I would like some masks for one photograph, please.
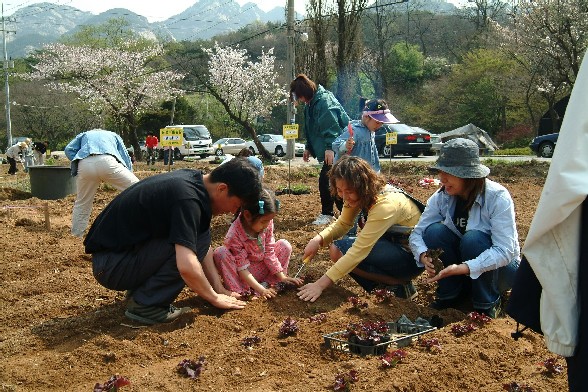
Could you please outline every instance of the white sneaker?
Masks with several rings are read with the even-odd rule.
[[[334,216],[321,214],[321,215],[318,216],[316,220],[312,222],[312,224],[317,225],[324,225],[329,224],[335,220]]]

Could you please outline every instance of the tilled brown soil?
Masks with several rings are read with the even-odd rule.
[[[147,327],[138,326],[124,317],[124,293],[107,290],[96,283],[92,276],[90,258],[84,254],[82,242],[69,234],[73,196],[49,202],[51,229],[45,229],[43,210],[30,208],[45,203],[12,186],[15,177],[3,176],[0,180],[0,223],[2,230],[0,243],[0,391],[88,391],[114,374],[126,376],[132,383],[122,391],[301,391],[332,390],[337,374],[357,369],[359,379],[350,389],[372,391],[503,391],[503,384],[514,382],[532,387],[536,391],[558,391],[568,389],[565,375],[550,377],[544,374],[539,363],[554,356],[545,350],[542,337],[532,333],[515,342],[510,335],[516,323],[506,315],[462,337],[455,337],[450,331],[452,325],[462,322],[469,310],[467,303],[459,310],[434,311],[428,307],[435,288],[421,277],[416,283],[420,295],[413,301],[395,298],[383,303],[364,293],[348,278],[328,290],[314,303],[301,302],[291,290],[269,301],[252,300],[243,311],[220,311],[185,289],[178,300],[179,305],[192,307],[193,311],[170,324]],[[425,336],[440,340],[440,350],[430,351],[414,343],[405,348],[407,357],[394,368],[384,369],[378,356],[363,357],[326,349],[323,334],[343,330],[350,321],[367,320],[395,321],[403,314],[411,319],[439,314],[448,325]],[[318,229],[310,224],[319,212],[316,165],[293,169],[290,179],[292,185],[309,185],[311,194],[281,196],[282,211],[275,221],[277,238],[289,239],[295,250],[291,265],[297,270],[304,246]],[[525,165],[492,166],[492,177],[506,185],[515,199],[520,240],[524,242],[543,184],[548,166],[532,162]],[[419,187],[418,180],[428,175],[423,165],[399,163],[382,171],[424,201],[435,189]],[[197,380],[179,376],[175,366],[183,359],[196,359],[205,356],[205,369]],[[266,166],[266,184],[274,190],[288,185],[288,172],[284,167]],[[225,216],[213,218],[214,245],[219,245],[231,219]],[[96,196],[93,214],[97,214],[117,193],[103,186]],[[287,316],[296,319],[300,330],[291,337],[280,337],[278,330]],[[309,267],[309,274],[319,277],[330,264],[324,251]],[[360,311],[352,309],[346,299],[357,294],[370,306]],[[156,173],[163,167],[148,167],[139,163],[135,169],[140,179]],[[251,349],[241,345],[243,338],[257,336],[262,340]],[[196,167],[209,171],[212,165],[180,162],[173,167]],[[322,323],[310,322],[309,317],[324,312],[327,319]],[[18,173],[20,182],[26,181],[26,174]]]

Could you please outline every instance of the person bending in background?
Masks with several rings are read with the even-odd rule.
[[[348,124],[350,120],[345,110],[332,93],[324,89],[321,85],[317,85],[304,74],[300,74],[290,83],[290,97],[295,103],[300,102],[304,103],[304,130],[306,142],[303,158],[305,162],[309,161],[310,156],[314,157],[323,164],[319,177],[319,190],[321,202],[321,213],[312,224],[321,225],[331,223],[334,219],[334,199],[329,189],[329,180],[327,174],[334,161],[334,152],[331,147],[334,141]]]
[[[45,155],[47,151],[48,143],[48,141],[38,141],[33,143],[34,164],[37,165],[44,165],[45,159]]]
[[[28,147],[27,142],[19,142],[7,149],[6,154],[7,160],[9,164],[9,168],[8,173],[10,175],[15,175],[18,171],[17,164],[16,166],[17,161],[24,165],[24,161],[22,157],[27,149]]]
[[[100,129],[95,129],[79,133],[65,148],[64,153],[71,162],[72,176],[76,177],[77,194],[72,215],[72,226],[71,231],[74,236],[81,237],[87,228],[95,194],[101,182],[105,182],[121,191],[127,188],[140,180],[132,172],[132,165],[131,158],[120,136],[113,132]]]

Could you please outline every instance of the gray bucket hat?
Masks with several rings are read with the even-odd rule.
[[[434,165],[428,169],[434,172],[442,171],[459,178],[484,178],[488,176],[490,172],[489,168],[481,163],[479,157],[479,147],[474,141],[463,138],[456,138],[444,143],[440,150],[439,157]]]

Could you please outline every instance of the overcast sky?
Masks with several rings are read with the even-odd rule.
[[[2,1],[5,16],[9,16],[17,10],[22,7],[37,3],[46,2],[62,5],[66,5],[74,7],[83,11],[87,11],[97,14],[113,8],[124,8],[145,17],[151,22],[164,20],[180,13],[199,1],[195,0],[169,0],[165,1],[159,0],[55,0],[51,1],[35,0],[9,0],[7,1]],[[257,4],[259,8],[265,11],[269,11],[275,7],[286,7],[287,0],[234,0],[241,5],[251,2]],[[305,14],[305,0],[294,0],[295,9],[298,13]],[[464,0],[449,0],[450,2],[457,3]]]

